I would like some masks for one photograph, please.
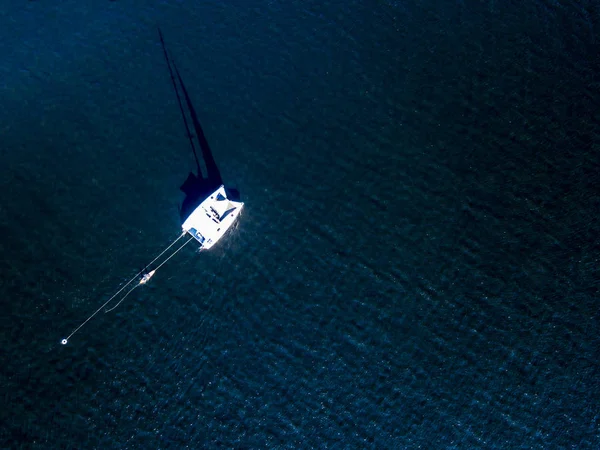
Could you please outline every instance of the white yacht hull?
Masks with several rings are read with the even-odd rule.
[[[235,223],[240,213],[243,206],[243,202],[236,202],[228,199],[224,186],[222,184],[218,189],[207,197],[190,215],[185,221],[182,226],[183,230],[195,238],[201,245],[201,249],[208,249],[215,245],[225,234],[230,227]]]

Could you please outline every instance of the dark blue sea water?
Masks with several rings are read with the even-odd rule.
[[[1,371],[0,447],[45,449],[180,448],[475,448],[596,449],[600,447],[600,271],[600,59],[599,55],[600,7],[593,0],[476,1],[352,0],[100,2],[2,2],[0,13],[0,224]],[[179,234],[180,185],[194,165],[158,38],[157,23],[184,78],[226,184],[239,188],[245,207],[237,228],[212,250],[200,253],[189,245],[114,311],[96,316],[63,347],[59,342]]]

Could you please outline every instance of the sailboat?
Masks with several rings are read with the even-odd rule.
[[[186,130],[188,138],[197,165],[197,174],[190,173],[180,189],[186,194],[181,210],[181,216],[185,219],[182,225],[183,230],[195,238],[200,244],[202,249],[209,249],[220,240],[236,221],[243,207],[243,202],[239,202],[239,193],[235,190],[227,190],[223,184],[221,176],[187,90],[176,65],[168,53],[161,30],[158,28],[159,36],[175,93]],[[185,100],[206,168],[206,178],[202,173],[194,141],[180,96],[179,90],[181,90]]]
[[[61,344],[66,345],[71,337],[103,309],[107,313],[117,308],[133,290],[148,283],[155,273],[184,247],[194,240],[200,244],[199,250],[208,250],[221,240],[237,221],[244,205],[240,200],[239,192],[235,189],[225,187],[193,105],[176,65],[167,50],[160,27],[158,33],[174,90],[196,164],[197,173],[190,172],[180,188],[185,195],[180,211],[182,223],[182,233],[141,271],[134,276],[69,335],[61,340]],[[206,177],[202,172],[196,147],[199,145],[206,170]],[[187,236],[187,240],[174,250],[168,253],[178,242]],[[196,135],[191,134],[188,118],[188,114]],[[182,94],[187,108],[187,115],[181,99]],[[117,303],[109,308],[109,304],[119,298]],[[194,136],[198,142],[194,142]]]

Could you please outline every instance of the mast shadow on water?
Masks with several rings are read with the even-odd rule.
[[[180,188],[184,193],[185,197],[180,210],[181,220],[185,221],[189,216],[208,195],[212,193],[223,184],[222,178],[192,102],[178,69],[172,57],[168,53],[161,30],[158,27],[158,32],[175,93],[190,145],[196,164],[197,173],[190,172]],[[240,195],[236,188],[225,188],[228,198],[236,202],[240,201]],[[203,160],[206,168],[207,176],[204,178],[200,165],[194,137],[198,140],[197,144],[200,148]],[[181,100],[180,89],[187,105],[190,118],[196,134],[195,137],[191,132],[186,113]]]

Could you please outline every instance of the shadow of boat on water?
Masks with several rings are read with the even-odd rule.
[[[223,183],[221,175],[210,148],[190,97],[177,67],[167,50],[162,33],[159,27],[158,32],[171,79],[190,145],[196,164],[196,173],[190,172],[179,189],[186,194],[180,209],[180,217],[182,224],[205,198],[219,188]],[[228,198],[233,201],[240,201],[241,197],[238,190],[226,186],[225,188]],[[201,151],[201,156],[205,166],[206,176],[202,172],[197,150],[198,146]],[[191,121],[195,134],[191,133],[189,121]],[[185,108],[182,100],[182,95],[185,100]]]

